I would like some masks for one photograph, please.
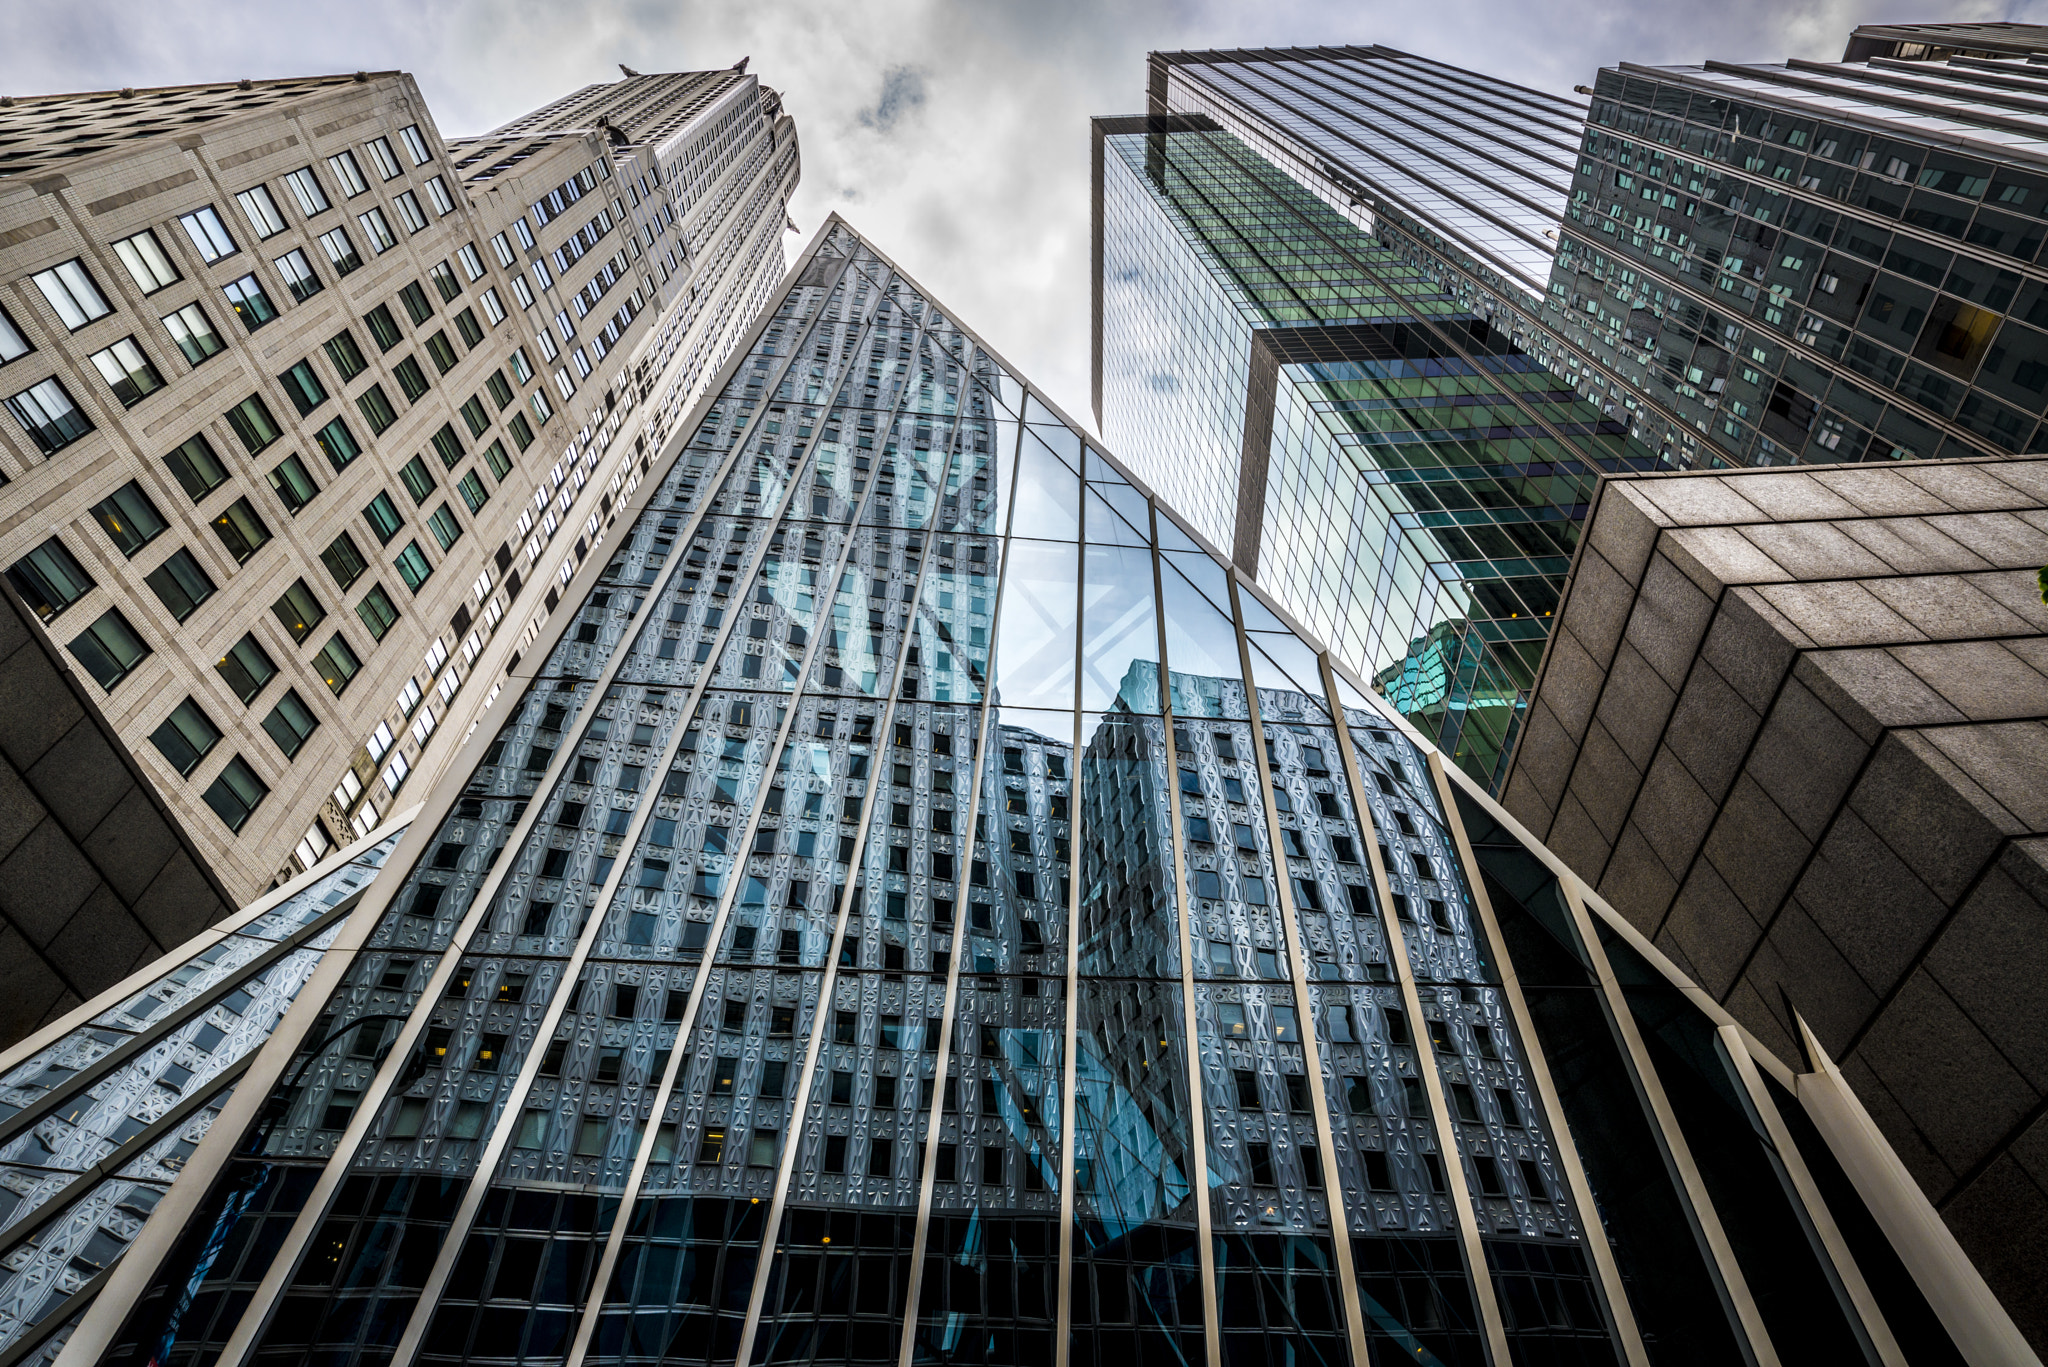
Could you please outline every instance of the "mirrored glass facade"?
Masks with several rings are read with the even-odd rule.
[[[1647,68],[1627,64],[1600,72],[1572,180],[1546,314],[1559,333],[1703,439],[1693,464],[1726,466],[1995,455],[2048,450],[2048,270],[2035,263],[2048,232],[2048,153],[2037,59],[1956,55],[1940,61],[1880,57],[1852,63]]]
[[[1383,1363],[1711,1363],[1792,1360],[1942,1362],[1951,1340],[1823,1132],[1799,1114],[1824,1078],[1757,1048],[1346,667],[874,249],[833,218],[627,509],[613,554],[570,586],[579,598],[355,899],[302,914],[312,971],[148,1221],[126,1214],[95,1275],[10,1331],[22,1351],[93,1363]],[[52,1125],[93,1076],[64,1061],[102,1047],[65,1034],[7,1057],[10,1101]],[[177,983],[125,1014],[117,1035],[191,1061]]]
[[[1512,743],[1593,484],[1603,470],[1654,468],[1658,458],[1485,319],[1442,280],[1201,114],[1097,121],[1101,415],[1105,437],[1239,567],[1301,618],[1472,775],[1493,783]]]

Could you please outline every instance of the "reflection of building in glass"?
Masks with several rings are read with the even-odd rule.
[[[1939,1361],[1962,1334],[2001,1331],[1968,1264],[1926,1233],[1888,1239],[1870,1212],[1909,1201],[1825,1060],[1789,1065],[1687,995],[1687,982],[1366,689],[865,242],[833,219],[624,514],[618,546],[572,585],[574,607],[403,834],[316,872],[250,921],[228,970],[208,943],[159,981],[132,984],[0,1058],[12,1178],[42,1161],[33,1145],[73,1128],[64,1183],[22,1183],[0,1240],[65,1240],[7,1269],[6,1349],[100,1361],[1091,1362],[1855,1361],[1873,1341]]]
[[[1514,733],[1593,483],[1602,470],[1653,467],[1656,455],[1631,443],[1624,428],[1548,372],[1453,279],[1389,241],[1393,217],[1362,218],[1354,204],[1298,181],[1206,112],[1213,106],[1239,128],[1221,96],[1188,105],[1199,112],[1097,121],[1097,412],[1107,439],[1211,541],[1318,632],[1472,774],[1491,782]]]

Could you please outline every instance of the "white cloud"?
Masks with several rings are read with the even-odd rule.
[[[1217,0],[1135,0],[1111,7],[1080,0],[875,0],[755,0],[742,4],[659,4],[646,0],[351,0],[346,10],[234,0],[79,0],[38,10],[38,24],[15,17],[0,57],[0,90],[28,93],[397,67],[414,73],[446,135],[476,134],[582,84],[617,79],[619,61],[644,71],[721,67],[751,56],[750,71],[783,93],[803,147],[803,183],[790,210],[806,237],[835,208],[1077,417],[1088,420],[1089,115],[1142,112],[1148,49],[1373,42],[1555,91],[1588,81],[1603,64],[1837,57],[1855,22],[2022,17],[2028,8],[1987,0],[1738,0],[1679,8],[1663,0],[1566,0],[1541,6],[1505,0],[1435,0],[1430,5],[1283,0],[1254,7]]]

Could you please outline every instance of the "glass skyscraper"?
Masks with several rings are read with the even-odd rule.
[[[0,1351],[9,1363],[1275,1363],[1951,1362],[1996,1325],[1971,1271],[1824,1055],[1782,1060],[1747,1036],[1326,648],[865,241],[830,220],[624,509],[614,548],[570,583],[570,604],[421,805],[0,1058]]]
[[[1096,120],[1098,413],[1105,437],[1243,571],[1283,602],[1472,775],[1495,782],[1527,697],[1593,482],[1603,470],[1654,468],[1658,457],[1630,439],[1625,424],[1583,399],[1485,315],[1447,272],[1291,176],[1205,112]],[[1502,271],[1536,269],[1504,227],[1494,241]]]

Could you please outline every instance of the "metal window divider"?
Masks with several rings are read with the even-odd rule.
[[[749,1362],[768,1286],[797,1151],[796,1136],[808,1103],[817,1058],[822,1049],[824,1021],[832,1003],[846,927],[855,912],[854,895],[861,886],[858,871],[866,850],[871,818],[881,785],[881,763],[878,758],[865,794],[848,883],[837,916],[804,1063],[792,1096],[791,1117],[777,1164],[777,1175],[735,1361]],[[879,751],[896,714],[924,585],[937,552],[929,546],[922,555],[887,695],[880,716],[882,727],[875,744]],[[952,467],[954,453],[949,448],[933,487],[940,490],[937,502],[943,506],[945,480]],[[873,497],[878,479],[871,481],[865,499]],[[572,1356],[566,1367],[577,1367],[581,1360]],[[858,538],[848,536],[847,555]],[[936,526],[924,530],[926,536],[936,536]]]
[[[697,970],[682,1020],[677,1023],[676,1042],[649,1106],[649,1122],[636,1144],[635,1153],[598,1266],[593,1276],[565,1364],[575,1367],[583,1360],[600,1318],[611,1271],[616,1265],[637,1196],[661,1129],[661,1117],[668,1105],[686,1053],[686,1041],[696,1022],[706,986],[715,965],[718,946],[741,883],[737,878],[722,898],[707,935],[707,948]],[[757,793],[740,841],[740,860],[747,858],[746,850],[759,819],[774,770],[772,763],[765,767],[761,793]],[[779,735],[771,753],[779,757],[794,723],[804,675],[800,673]],[[837,563],[842,567],[833,579],[834,596],[856,539],[850,535]],[[783,507],[766,525],[780,525],[799,484],[794,475]],[[817,633],[807,649],[803,669],[807,672],[810,662],[822,647],[823,633]],[[789,359],[793,368],[815,328],[804,341],[790,347]],[[859,323],[863,341],[872,323],[873,312]],[[700,701],[701,688],[691,697],[690,712],[694,713]],[[862,507],[878,482],[872,479],[861,500]],[[736,359],[743,360],[748,352],[736,350]],[[820,991],[820,1011],[827,1001]],[[878,298],[887,290],[878,285]],[[859,527],[857,515],[849,525]]]
[[[234,935],[319,880],[353,864],[395,830],[404,826],[418,810],[418,803],[393,816],[351,845],[334,851],[328,857],[230,917],[207,928],[144,965],[51,1024],[0,1051],[0,1077],[74,1031],[87,1027],[96,1017],[132,998],[164,976],[163,965],[169,954],[181,954],[187,960]]]
[[[0,1367],[12,1367],[30,1357],[80,1312],[90,1313],[119,1264],[99,1271],[22,1335],[0,1352]],[[61,1362],[72,1349],[68,1338],[57,1360]]]
[[[1485,935],[1517,1035],[1522,1043],[1523,1061],[1550,1125],[1548,1132],[1579,1216],[1581,1237],[1592,1260],[1612,1329],[1620,1340],[1628,1367],[1648,1367],[1648,1355],[1599,1214],[1599,1209],[1583,1167],[1513,963],[1508,953],[1439,751],[1426,750],[1432,780]]]
[[[1192,945],[1193,900],[1188,891],[1189,867],[1178,781],[1178,759],[1160,558],[1157,504],[1148,499],[1150,548],[1156,641],[1160,659],[1160,696],[1172,856],[1170,905],[1178,909],[1178,938],[1190,1148],[1194,1171],[1188,1175],[1196,1216],[1199,1266],[1203,1294],[1205,1347],[1209,1367],[1221,1367],[1220,1300],[1215,1254],[1206,1129],[1207,1122]],[[1362,1353],[1354,1356],[1354,1367],[1366,1367]]]
[[[1083,841],[1083,805],[1080,801],[1081,682],[1084,659],[1087,507],[1084,458],[1075,474],[1079,505],[1076,510],[1073,683],[1069,775],[1070,848],[1068,866],[1066,973],[1062,1035],[1060,1197],[1058,1300],[1055,1318],[1054,1367],[1070,1367],[1071,1354],[1075,1199],[1074,1195],[1079,994],[1079,903],[1082,890],[1080,863]],[[1021,438],[1034,394],[1026,387],[1019,403],[1019,473],[1021,477]]]
[[[456,968],[469,943],[511,867],[506,861],[488,871],[463,919],[456,925],[393,1048],[365,1091],[348,1126],[334,1150],[251,1299],[251,1312],[245,1312],[217,1361],[220,1367],[240,1367],[275,1307],[278,1298],[346,1172],[348,1158],[354,1154],[382,1106]],[[320,1000],[324,1004],[377,927],[404,877],[388,881],[379,879],[366,890],[360,910],[366,912],[360,934],[343,954],[339,943],[331,949],[315,976],[324,990]],[[437,811],[449,806],[492,738],[473,735],[456,754],[422,810],[438,801]],[[436,831],[410,829],[386,863],[387,872],[400,863],[400,853],[411,857],[402,864],[408,875],[425,849],[425,843]],[[593,683],[590,712],[594,715],[606,690],[631,652],[620,649],[608,660]],[[575,747],[560,747],[536,785],[536,797],[552,791],[566,770]],[[93,1312],[65,1348],[66,1359],[83,1364],[86,1354],[96,1357],[119,1326],[115,1323],[82,1354],[72,1356],[83,1332],[102,1317]],[[527,807],[508,834],[507,845],[523,845],[537,823],[543,804],[528,799]],[[733,442],[709,487],[715,492],[736,466],[751,432],[745,429]],[[292,1050],[273,1062],[267,1058],[256,1079],[265,1095],[281,1074]],[[567,631],[577,612],[564,613],[545,646],[535,642],[540,662]],[[644,627],[656,595],[649,595],[621,634],[623,639]],[[719,391],[728,386],[748,352],[737,347],[722,372],[723,383],[713,385]],[[690,533],[692,537],[709,515],[711,499],[705,498],[690,516]],[[593,586],[605,563],[592,556],[581,571]],[[251,1101],[246,1115],[236,1116],[235,1139],[223,1143],[236,1143],[259,1103]],[[318,1012],[309,1010],[289,1037],[294,1045]],[[315,981],[308,982],[293,1010],[309,1005]],[[750,332],[750,338],[764,332],[773,315],[761,315]],[[642,511],[662,481],[649,481],[639,505]],[[264,1051],[271,1052],[286,1033],[281,1025]],[[232,1153],[224,1150],[215,1152],[214,1172]],[[242,1111],[243,1096],[238,1093],[229,1108]],[[446,1275],[438,1256],[434,1269],[444,1284]],[[461,758],[475,746],[473,760],[466,768]],[[205,1193],[203,1188],[189,1199],[193,1207]],[[225,1111],[216,1124],[217,1131],[229,1117]],[[451,1224],[448,1238],[453,1240],[459,1231]],[[708,407],[712,390],[698,403]],[[795,270],[800,270],[811,259],[807,255]],[[144,1286],[137,1285],[131,1295],[139,1295]],[[585,716],[582,724],[586,731],[591,717]],[[744,424],[749,430],[758,413]],[[344,937],[354,927],[344,927]]]
[[[1906,1367],[1906,1358],[1840,1230],[1759,1071],[1738,1026],[1718,1025],[1716,1034],[1741,1085],[1753,1117],[1767,1136],[1772,1157],[1796,1201],[1795,1207],[1811,1238],[1818,1240],[1825,1252],[1824,1267],[1838,1294],[1846,1299],[1852,1329],[1865,1339],[1883,1367]]]
[[[1511,1362],[1498,1300],[1488,1271],[1472,1198],[1461,1158],[1462,1149],[1451,1122],[1440,1073],[1432,1053],[1425,1053],[1426,1019],[1403,932],[1396,917],[1390,878],[1381,854],[1380,823],[1365,786],[1350,723],[1339,696],[1333,696],[1341,753],[1358,815],[1371,829],[1361,829],[1393,973],[1405,1011],[1421,1033],[1413,1035],[1418,1080],[1422,1083],[1430,1112],[1428,1117],[1445,1173],[1454,1226],[1481,1321],[1480,1327],[1488,1360],[1495,1367],[1508,1367]],[[1326,675],[1333,673],[1327,654],[1322,658]]]
[[[494,1177],[510,1136],[510,1128],[502,1122],[530,1096],[545,1051],[540,1044],[558,1029],[578,977],[586,964],[626,873],[627,860],[616,862],[591,904],[592,909],[563,968],[560,985],[535,1031],[535,1046],[528,1053],[499,1113],[502,1121],[493,1128],[393,1355],[393,1363],[408,1363],[416,1356],[440,1297]],[[735,610],[718,629],[710,658],[677,715],[677,723],[663,749],[660,773],[669,773],[715,675],[718,658],[733,639],[741,614]],[[619,669],[631,658],[638,635],[654,622],[650,607],[664,596],[653,592],[643,601],[642,612],[650,614],[622,635],[592,696],[591,717],[595,714]],[[723,899],[707,936],[707,947],[677,1039],[680,1043],[694,1020],[704,980],[714,957],[716,940],[725,925],[731,902]],[[711,515],[711,504],[726,481],[742,471],[748,432],[735,440],[715,482],[691,519],[691,538]],[[776,511],[765,525],[778,525],[796,496],[803,472],[814,460],[815,446],[798,453]],[[637,808],[619,847],[624,853],[635,849],[659,800],[658,792]],[[770,539],[764,536],[734,581],[751,583],[765,559]],[[761,802],[773,772],[772,760],[764,764]],[[647,1127],[641,1138],[643,1149],[658,1133],[658,1123]],[[630,1204],[622,1201],[615,1219],[621,1229]],[[761,332],[777,315],[763,314],[756,328]],[[784,736],[795,718],[792,708],[783,721]],[[812,335],[823,311],[812,319],[805,336]],[[734,363],[745,359],[750,352],[736,349]],[[671,1050],[671,1073],[682,1051]],[[594,1282],[595,1294],[602,1299],[602,1284]],[[587,1335],[579,1329],[578,1346],[587,1341]],[[565,746],[556,760],[570,752]]]
[[[1292,881],[1273,797],[1269,742],[1263,721],[1258,678],[1253,666],[1236,575],[1228,577],[1238,656],[1245,683],[1253,750],[1280,908],[1286,953],[1314,1122],[1316,1129],[1326,1204],[1330,1212],[1331,1241],[1346,1318],[1346,1341],[1354,1367],[1368,1367],[1361,1304],[1343,1190],[1324,1080],[1318,1029],[1306,972],[1305,943],[1294,902]]]
[[[1669,1170],[1677,1179],[1687,1209],[1740,1346],[1754,1367],[1779,1367],[1779,1357],[1704,1183],[1634,1018],[1589,915],[1578,880],[1573,876],[1560,879],[1573,925],[1593,969],[1604,1010],[1624,1048],[1639,1093],[1661,1143]]]
[[[959,950],[970,929],[959,921],[961,911],[969,907],[974,844],[982,794],[981,767],[987,763],[990,727],[996,711],[994,640],[990,644],[990,666],[984,679],[968,812],[962,837],[965,847],[955,890],[956,921],[943,1001],[940,1052],[935,1064],[935,1097],[927,1122],[926,1150],[898,1361],[900,1367],[912,1367],[917,1339],[917,1324],[935,1184],[935,1148],[943,1120],[958,1002],[958,985],[964,954]],[[1016,488],[1015,469],[1024,424],[1020,418],[1009,462],[1012,470],[1010,507],[1004,510],[1003,525],[993,536],[1006,553],[1009,518],[1014,509]],[[991,621],[1000,623],[1009,556],[1002,554]],[[809,1082],[822,1039],[817,1039],[806,1060],[803,1087],[799,1094],[807,1096]],[[750,1344],[758,1307],[750,1306],[749,1332],[743,1343]],[[859,839],[864,842],[869,820],[865,809]],[[778,1202],[787,1179],[778,1188]]]

